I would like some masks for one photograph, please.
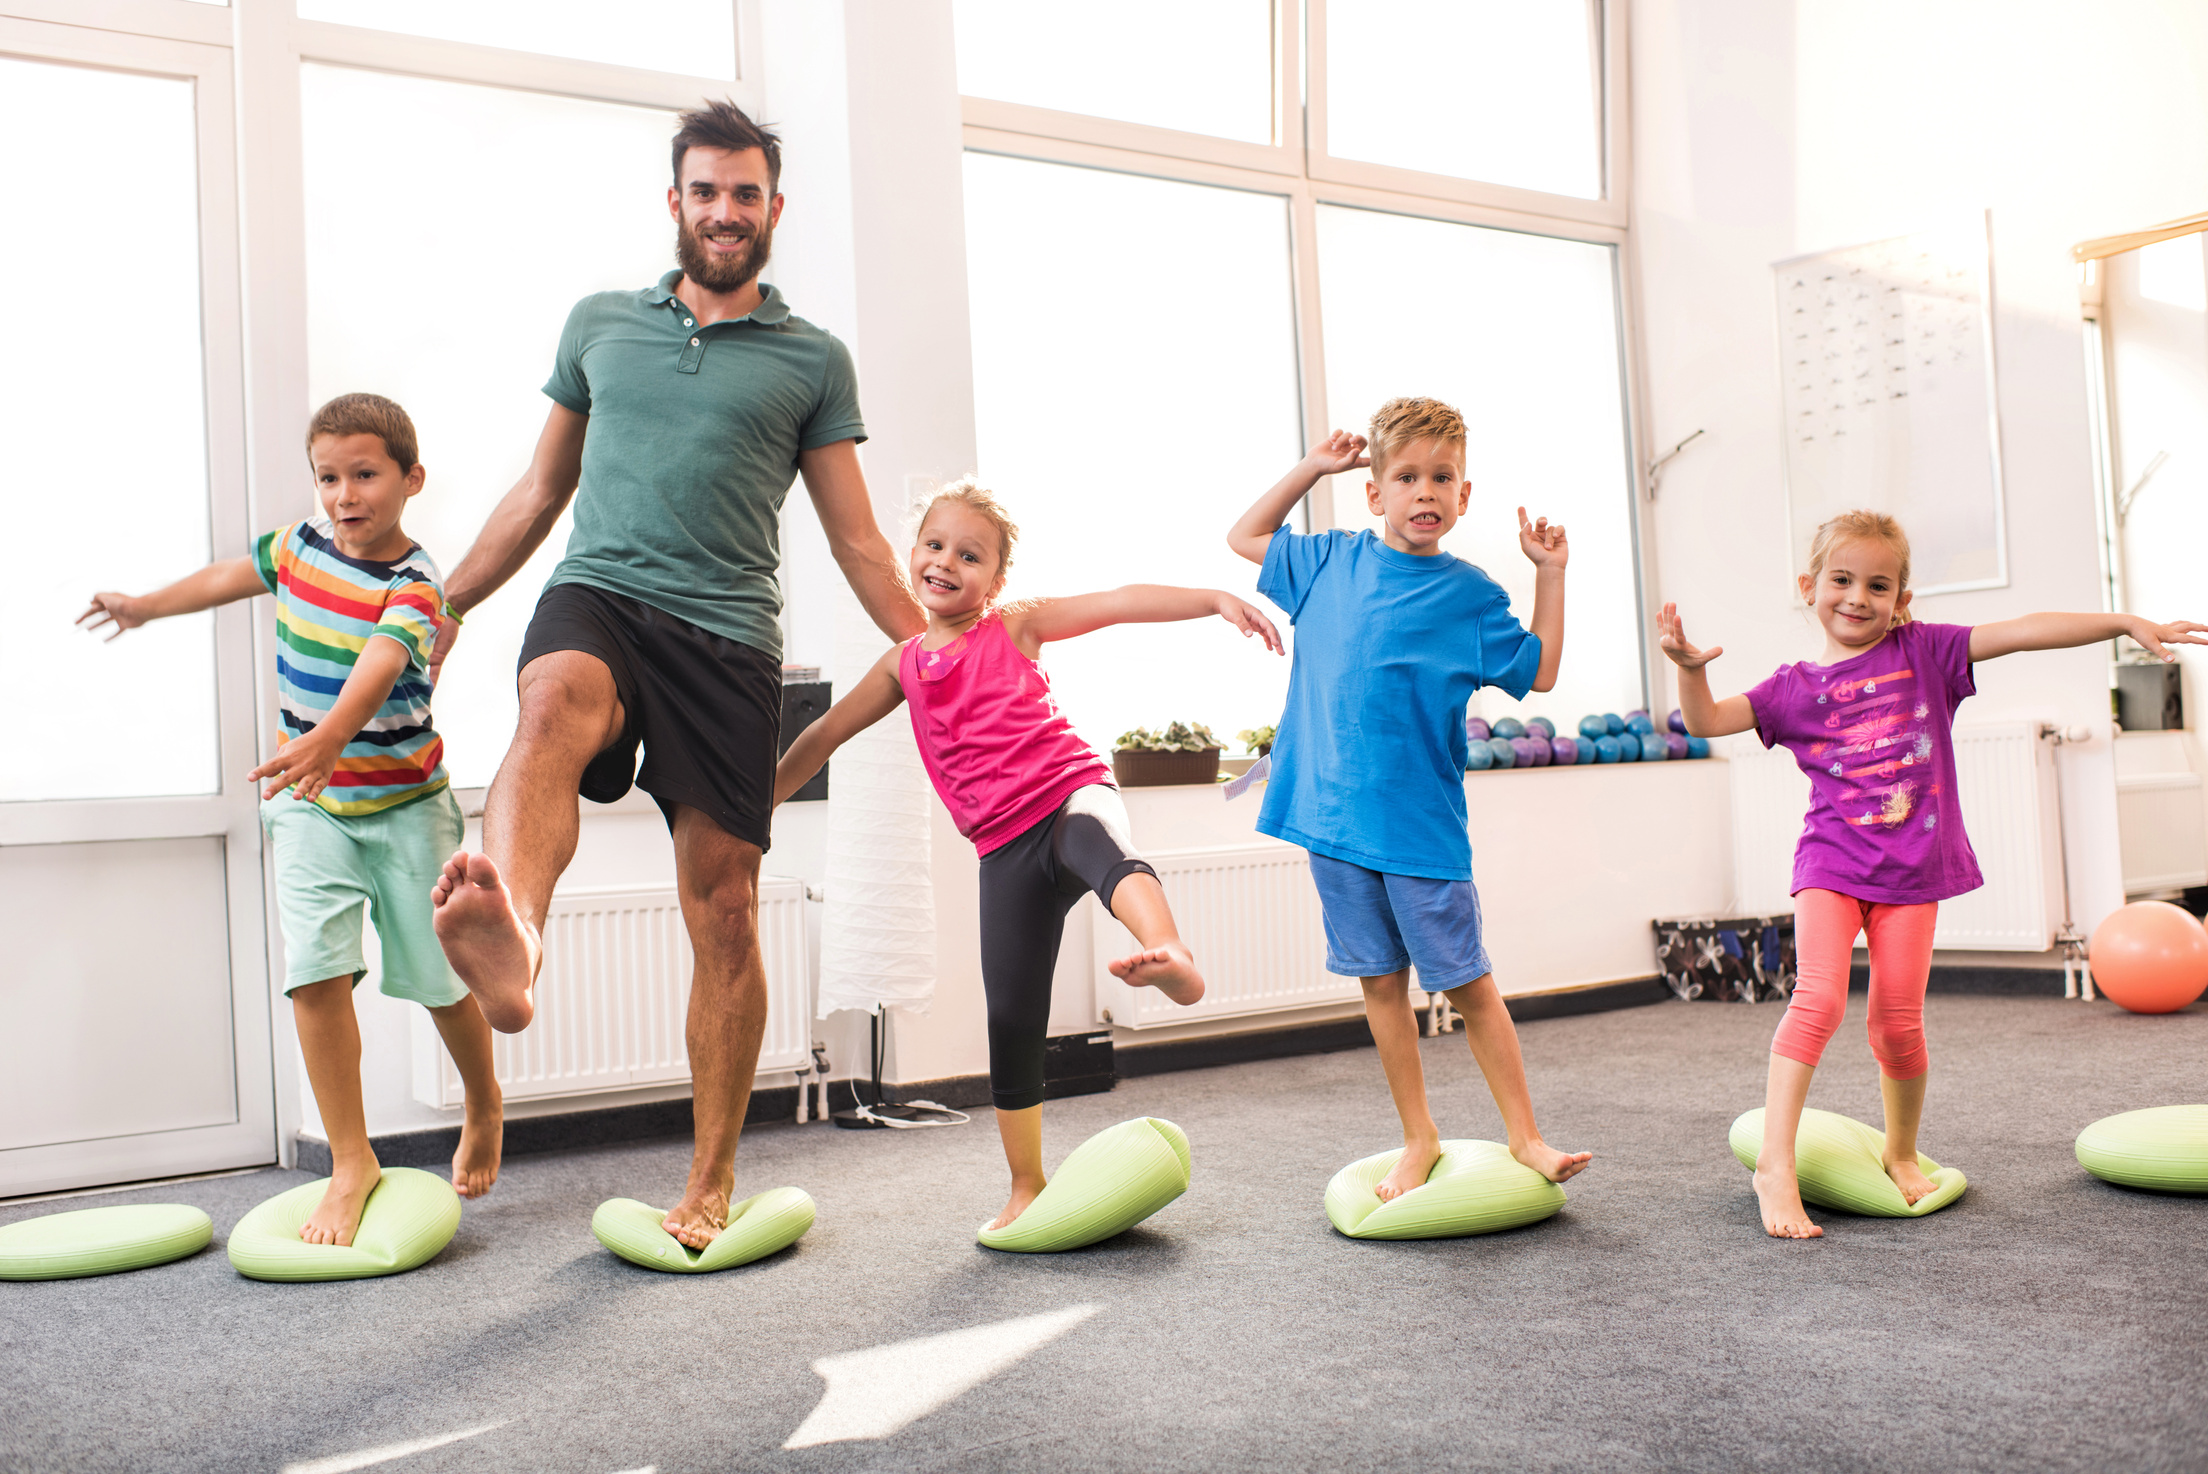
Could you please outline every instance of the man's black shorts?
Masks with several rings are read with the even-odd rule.
[[[781,719],[780,663],[761,650],[714,634],[629,597],[579,583],[558,583],[545,588],[527,629],[519,661],[521,669],[547,654],[573,650],[597,657],[610,669],[626,717],[623,733],[589,763],[581,780],[581,796],[600,803],[613,803],[635,783],[654,797],[672,830],[676,804],[694,807],[734,837],[767,850]],[[640,770],[635,762],[639,743],[645,753]]]

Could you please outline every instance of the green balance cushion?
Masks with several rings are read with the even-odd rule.
[[[1041,1192],[1013,1223],[1001,1229],[979,1228],[976,1240],[985,1247],[1011,1252],[1050,1253],[1083,1247],[1117,1235],[1154,1214],[1186,1191],[1191,1176],[1191,1155],[1185,1134],[1173,1122],[1144,1116],[1123,1122],[1094,1135],[1070,1153]]]
[[[1465,1236],[1509,1229],[1545,1219],[1563,1207],[1567,1199],[1562,1187],[1511,1157],[1506,1146],[1486,1140],[1447,1140],[1425,1183],[1383,1203],[1374,1190],[1402,1156],[1401,1147],[1351,1163],[1336,1174],[1327,1187],[1324,1206],[1331,1223],[1345,1236],[1366,1239],[1417,1239]]]
[[[1798,1131],[1796,1151],[1800,1195],[1806,1203],[1868,1216],[1919,1217],[1940,1210],[1963,1196],[1968,1181],[1960,1170],[1942,1167],[1920,1152],[1918,1166],[1934,1184],[1934,1191],[1911,1206],[1883,1169],[1884,1133],[1854,1119],[1817,1109],[1804,1109]],[[1753,1172],[1762,1146],[1764,1111],[1760,1108],[1742,1114],[1730,1128],[1729,1144],[1737,1159]]]
[[[0,1280],[40,1280],[99,1275],[163,1264],[196,1253],[211,1243],[213,1230],[209,1216],[197,1208],[169,1203],[93,1208],[43,1216],[0,1227]]]
[[[2078,1162],[2096,1176],[2112,1183],[2167,1192],[2197,1194],[2208,1193],[2208,1105],[2196,1104],[2143,1109],[2114,1115],[2091,1124],[2076,1137],[2075,1152]]]
[[[812,1226],[818,1213],[813,1199],[800,1188],[788,1186],[767,1190],[732,1206],[726,1228],[703,1250],[691,1250],[661,1227],[667,1212],[634,1199],[618,1198],[601,1204],[592,1218],[592,1232],[605,1247],[623,1259],[647,1268],[678,1273],[712,1272],[753,1262],[792,1244]]]
[[[398,1167],[384,1169],[364,1208],[351,1246],[306,1243],[298,1234],[321,1201],[330,1179],[320,1179],[274,1196],[249,1212],[230,1233],[227,1252],[234,1267],[245,1277],[276,1281],[319,1281],[383,1276],[415,1269],[439,1253],[454,1236],[461,1218],[461,1202],[449,1182],[428,1172]]]

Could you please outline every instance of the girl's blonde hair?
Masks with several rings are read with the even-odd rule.
[[[1814,587],[1834,549],[1844,543],[1859,540],[1883,542],[1897,556],[1899,563],[1898,593],[1908,589],[1911,556],[1908,538],[1896,519],[1888,515],[1865,509],[1856,509],[1836,516],[1818,526],[1810,548],[1808,578],[1811,587],[1808,602],[1815,603]],[[1907,605],[1897,607],[1893,622],[1897,625],[1908,623],[1911,617]]]
[[[1000,577],[1010,568],[1018,536],[1018,528],[992,491],[981,486],[974,477],[968,476],[938,488],[923,506],[915,526],[915,535],[922,528],[938,506],[945,502],[955,502],[973,510],[991,523],[1000,537]]]

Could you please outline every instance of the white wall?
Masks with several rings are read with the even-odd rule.
[[[2009,588],[1921,600],[1921,617],[1972,624],[2044,608],[2099,609],[2097,538],[2076,270],[2067,253],[2075,242],[2200,210],[2208,189],[2208,6],[1983,0],[1928,6],[1892,0],[1644,0],[1633,8],[1634,225],[1648,444],[1668,446],[1698,427],[1710,433],[1667,469],[1655,515],[1654,598],[1680,602],[1691,638],[1727,647],[1712,676],[1720,691],[1742,690],[1780,663],[1816,654],[1812,626],[1790,610],[1771,263],[1797,254],[1903,234],[1971,209],[1992,209],[1996,368],[2006,494]],[[2098,739],[2062,753],[2075,918],[2086,928],[2121,901],[2104,647],[2014,657],[1982,667],[1968,720],[2027,715],[2094,726]]]

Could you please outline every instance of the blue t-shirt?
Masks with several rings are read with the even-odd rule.
[[[1522,699],[1538,671],[1542,644],[1513,617],[1506,592],[1480,569],[1449,554],[1415,556],[1394,551],[1371,532],[1300,535],[1283,528],[1271,540],[1256,587],[1287,613],[1296,632],[1289,690],[1271,754],[1272,770],[1257,828],[1312,852],[1386,873],[1446,880],[1472,879],[1464,788],[1466,703],[1476,689],[1492,684]]]

